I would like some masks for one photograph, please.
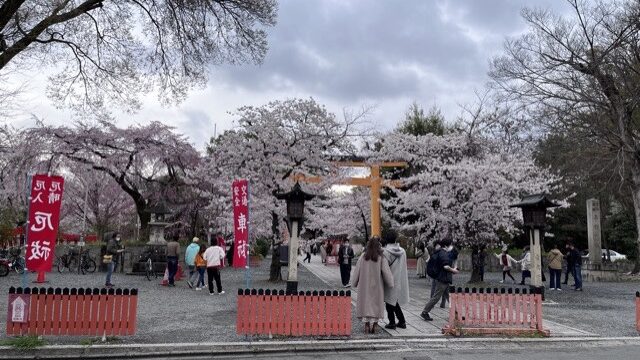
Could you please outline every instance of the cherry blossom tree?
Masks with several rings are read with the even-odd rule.
[[[72,163],[66,172],[64,200],[62,204],[61,225],[81,233],[83,221],[86,221],[86,230],[96,232],[100,240],[105,233],[115,228],[120,217],[135,213],[134,203],[129,195],[123,191],[118,183],[106,173]],[[85,207],[85,197],[87,202]]]
[[[291,99],[282,101],[274,101],[260,107],[248,106],[241,108],[236,112],[238,127],[223,134],[212,142],[208,150],[208,155],[201,172],[214,179],[209,186],[202,186],[224,195],[223,199],[231,199],[231,182],[233,178],[247,178],[250,183],[250,201],[251,237],[268,236],[272,238],[272,245],[277,246],[279,230],[278,231],[279,218],[284,215],[284,204],[273,196],[274,192],[288,191],[292,187],[294,175],[320,176],[329,175],[321,184],[303,184],[306,189],[313,193],[322,193],[332,183],[331,175],[335,173],[331,161],[331,155],[351,153],[355,150],[351,140],[359,135],[359,126],[368,110],[338,120],[314,99]],[[280,268],[278,260],[274,255],[270,278],[273,282],[280,278]],[[224,213],[231,217],[230,200]]]
[[[69,106],[82,111],[104,110],[107,104],[117,105],[129,111],[138,109],[141,95],[156,90],[162,101],[172,103],[182,100],[191,88],[206,85],[208,65],[225,63],[261,62],[267,51],[267,36],[265,28],[275,25],[277,5],[274,0],[222,0],[200,1],[164,0],[78,0],[74,1],[8,0],[0,2],[0,78],[9,70],[50,67],[60,72],[51,77],[48,94],[59,106]]]
[[[305,223],[305,228],[315,230],[317,234],[326,236],[335,235],[345,235],[351,238],[360,238],[364,240],[368,239],[371,221],[370,200],[370,194],[368,189],[355,187],[345,191],[329,191],[327,195],[323,197],[317,197],[307,207],[308,211]]]
[[[451,236],[459,245],[476,250],[483,249],[496,241],[499,229],[513,234],[517,230],[514,226],[520,215],[518,210],[508,206],[518,202],[523,194],[547,192],[552,190],[557,179],[547,171],[536,166],[529,155],[512,152],[499,152],[486,139],[459,134],[414,136],[395,133],[380,139],[381,148],[376,155],[379,159],[406,160],[415,171],[403,180],[405,186],[401,189],[388,189],[393,194],[384,203],[385,208],[392,213],[402,229],[410,230],[431,240],[437,240]],[[476,281],[480,276],[475,268],[471,280]]]
[[[30,139],[40,139],[40,144],[47,152],[48,156],[87,167],[110,176],[132,200],[140,221],[140,240],[147,240],[150,215],[147,211],[149,207],[169,194],[186,185],[184,179],[188,169],[196,168],[201,156],[183,136],[175,133],[173,128],[159,122],[152,122],[146,125],[139,125],[126,128],[119,128],[107,122],[98,122],[97,124],[79,123],[74,126],[50,126],[40,123],[37,127],[27,130]]]

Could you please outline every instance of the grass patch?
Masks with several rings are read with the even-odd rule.
[[[47,344],[47,342],[37,336],[23,336],[19,337],[16,337],[1,341],[0,340],[0,345],[7,346],[11,346],[15,348],[27,350],[32,349],[43,346]]]

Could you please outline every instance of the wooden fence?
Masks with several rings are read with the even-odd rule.
[[[266,334],[293,336],[327,336],[336,335],[349,336],[351,332],[351,291],[309,291],[296,294],[285,294],[284,290],[238,289],[237,333],[241,335],[268,335]]]
[[[443,333],[458,336],[465,334],[504,334],[508,335],[531,334],[538,334],[549,337],[549,331],[543,328],[542,303],[542,297],[541,292],[518,288],[514,289],[468,288],[463,289],[450,287],[450,301],[451,305],[448,322],[443,329]]]
[[[137,289],[73,288],[18,288],[10,287],[9,292],[8,312],[6,330],[7,335],[87,335],[98,336],[109,335],[133,335],[136,330],[137,305],[138,293]]]

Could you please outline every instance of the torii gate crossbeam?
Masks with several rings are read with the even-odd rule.
[[[346,185],[370,187],[371,215],[371,236],[381,237],[380,195],[380,192],[383,186],[392,187],[397,187],[401,186],[401,181],[395,180],[383,180],[380,174],[381,168],[404,167],[409,165],[405,162],[398,161],[392,162],[387,162],[369,163],[362,161],[335,161],[334,164],[340,167],[368,167],[370,170],[370,175],[364,178],[354,177],[346,178],[341,184]],[[307,177],[301,174],[294,175],[294,180],[312,183],[317,183],[321,181],[321,177]]]

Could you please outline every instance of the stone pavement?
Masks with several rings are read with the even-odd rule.
[[[430,280],[418,279],[414,271],[409,270],[410,284],[410,303],[402,308],[404,314],[407,322],[407,329],[386,330],[392,337],[439,337],[443,336],[441,330],[448,318],[448,308],[442,309],[437,305],[430,314],[434,319],[434,321],[428,322],[423,320],[420,315],[425,304],[429,297],[430,289]],[[322,264],[319,256],[314,256],[310,263],[302,263],[303,256],[298,259],[303,266],[331,287],[341,287],[341,282],[339,268],[338,266],[326,266]],[[552,337],[572,337],[599,336],[596,334],[582,330],[555,322],[547,319],[543,319],[544,328],[549,329]],[[357,293],[356,288],[352,289],[352,302],[354,306],[357,299]],[[547,306],[556,306],[555,302],[549,301]],[[384,324],[388,324],[385,319]]]

